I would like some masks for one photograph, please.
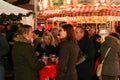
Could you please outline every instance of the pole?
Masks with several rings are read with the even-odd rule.
[[[35,14],[34,19],[34,29],[37,29],[37,6],[38,0],[34,0],[34,10]]]

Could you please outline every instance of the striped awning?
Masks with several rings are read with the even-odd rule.
[[[107,6],[86,6],[85,5],[81,6],[72,7],[57,9],[47,10],[41,11],[38,16],[38,17],[42,17],[43,16],[48,18],[53,17],[57,17],[72,16],[120,16],[120,6],[111,6],[113,5],[109,6],[111,5]]]
[[[71,10],[73,15],[84,16],[119,16],[120,14],[120,6],[81,6],[73,10]]]

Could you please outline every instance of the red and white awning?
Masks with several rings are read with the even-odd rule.
[[[113,5],[109,6],[111,5],[107,6],[87,6],[83,5],[81,6],[72,7],[57,9],[49,10],[41,11],[38,16],[38,17],[42,17],[43,16],[47,18],[53,17],[57,17],[72,16],[120,16],[120,6],[111,6]]]

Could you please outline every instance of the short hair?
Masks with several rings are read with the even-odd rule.
[[[75,27],[80,29],[84,32],[84,36],[87,37],[88,37],[88,31],[83,27],[85,26],[76,26],[78,27]]]
[[[41,31],[37,29],[32,32],[35,33],[35,34],[40,36],[38,37],[42,37],[43,33],[43,31]]]
[[[30,32],[29,31],[31,27],[32,30],[32,26],[28,25],[21,25],[23,26],[19,28],[17,32],[17,33],[22,35],[22,34]]]
[[[98,34],[94,34],[92,38],[93,40],[94,41],[99,38],[100,38],[102,37]]]

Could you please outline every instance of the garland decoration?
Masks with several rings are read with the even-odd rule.
[[[17,15],[16,15],[13,13],[12,13],[8,15],[4,13],[0,14],[0,24],[7,23],[15,23],[20,21],[21,19],[22,21],[22,17],[27,17],[31,15],[34,15],[36,13],[32,12],[28,12],[28,13],[24,15],[25,14],[20,13]]]

